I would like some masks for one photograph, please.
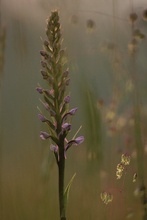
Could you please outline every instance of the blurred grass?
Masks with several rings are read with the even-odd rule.
[[[134,220],[142,220],[142,204],[140,204],[140,195],[134,197],[134,191],[140,186],[138,180],[133,184],[132,177],[138,166],[136,159],[137,153],[135,147],[135,137],[133,131],[133,127],[129,126],[130,119],[128,115],[132,113],[132,94],[121,99],[120,108],[116,113],[116,119],[120,116],[125,116],[128,123],[126,127],[113,135],[108,137],[108,128],[110,124],[107,124],[105,118],[105,112],[110,110],[111,99],[114,94],[118,97],[117,90],[112,90],[114,83],[114,77],[112,69],[112,53],[107,51],[110,61],[100,53],[100,43],[106,39],[112,41],[113,37],[112,28],[113,24],[111,16],[101,18],[100,15],[87,13],[83,14],[79,12],[74,11],[78,19],[76,24],[70,23],[70,18],[72,11],[70,4],[70,10],[65,13],[67,8],[61,8],[61,15],[63,23],[63,30],[65,34],[65,45],[67,43],[72,70],[72,62],[78,66],[71,72],[72,78],[72,104],[79,106],[78,112],[75,118],[74,131],[81,122],[83,127],[80,132],[85,135],[85,143],[79,147],[71,148],[68,153],[66,163],[67,167],[66,174],[66,184],[76,171],[77,174],[72,186],[69,199],[68,214],[68,219],[73,220],[78,219],[93,220],[97,219],[104,220],[110,219],[115,220],[133,219]],[[52,162],[54,158],[50,151],[47,143],[40,141],[39,137],[40,123],[37,116],[38,95],[35,90],[36,85],[40,79],[39,71],[40,67],[39,51],[41,47],[40,35],[43,36],[44,29],[39,30],[37,26],[45,27],[41,22],[34,27],[33,22],[25,17],[25,22],[16,19],[17,15],[9,17],[8,24],[9,30],[6,45],[6,59],[1,92],[3,103],[1,114],[1,120],[0,124],[4,125],[1,140],[2,159],[0,164],[1,180],[1,195],[0,200],[2,220],[39,220],[58,219],[58,211],[57,172],[56,168]],[[129,24],[118,21],[118,43],[120,44],[118,49],[124,62],[125,69],[130,70],[130,64],[128,60],[127,43],[129,42],[130,28]],[[145,88],[146,76],[145,60],[146,54],[145,47],[140,44],[137,61],[140,93],[146,95],[146,86]],[[120,156],[123,151],[128,151],[132,153],[131,165],[129,170],[126,174],[124,179],[116,182],[116,167],[120,160]],[[146,98],[141,107],[141,112],[143,132],[143,147],[146,146]],[[100,198],[100,193],[104,190],[112,191],[114,195],[114,201],[109,205],[103,204]],[[87,32],[86,22],[90,19],[94,21],[95,26],[93,32]],[[101,113],[98,107],[98,99],[104,97],[105,106]],[[123,86],[120,70],[115,71],[119,80],[122,95]],[[146,33],[146,23],[139,21],[140,25]],[[123,138],[127,136],[132,140],[128,145]],[[145,148],[143,148],[144,154],[144,166],[147,166]],[[146,185],[147,178],[145,170],[144,180]],[[117,12],[122,14],[120,5]],[[64,1],[64,7],[66,6],[66,1]],[[47,14],[49,9],[45,8]],[[78,1],[75,5],[79,6]],[[40,20],[44,21],[43,16]]]

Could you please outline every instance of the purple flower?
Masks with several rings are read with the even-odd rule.
[[[41,69],[41,73],[44,79],[47,79],[48,77],[48,76],[47,72],[46,72],[42,70]]]
[[[84,136],[80,136],[75,139],[68,142],[65,148],[65,152],[66,151],[73,145],[77,145],[76,146],[80,144],[84,141]]]
[[[54,90],[52,89],[48,89],[44,91],[49,95],[54,95]]]
[[[41,62],[41,66],[44,68],[47,68],[47,63],[46,62],[42,60]]]
[[[45,140],[49,138],[51,136],[46,132],[41,131],[40,134],[40,138],[43,140]]]
[[[50,148],[50,150],[54,152],[57,156],[57,160],[59,161],[59,153],[58,146],[56,145],[51,145]]]
[[[77,107],[72,109],[64,115],[62,119],[62,121],[63,123],[65,119],[66,120],[68,115],[72,115],[71,116],[75,114],[78,108]]]
[[[80,136],[78,137],[74,140],[77,145],[82,143],[84,140],[84,136]]]
[[[40,51],[41,56],[42,56],[46,59],[48,59],[48,54],[43,50]]]
[[[63,131],[70,131],[71,129],[71,124],[67,123],[63,123],[65,124],[62,124],[62,127]]]
[[[38,114],[38,118],[43,122],[46,122],[47,120],[48,119],[41,114]]]
[[[58,152],[58,146],[56,145],[51,145],[50,148],[50,150],[56,153]]]
[[[68,94],[64,99],[65,104],[68,104],[70,101],[70,96]]]
[[[76,112],[78,108],[77,107],[72,109],[69,111],[70,116],[71,115],[74,115]]]
[[[40,88],[42,87],[38,87],[36,88],[37,92],[39,92],[41,95],[43,93],[44,89]]]

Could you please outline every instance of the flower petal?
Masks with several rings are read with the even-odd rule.
[[[64,99],[65,104],[68,104],[70,101],[70,96],[68,94]]]
[[[65,124],[62,124],[62,127],[63,131],[70,131],[71,129],[71,124],[67,123],[63,123]]]
[[[65,114],[64,115],[62,119],[62,121],[63,123],[65,119],[66,120],[68,115],[72,115],[71,116],[75,114],[78,108],[77,107],[70,110],[70,111]]]
[[[84,136],[80,136],[76,138],[75,141],[77,145],[82,143],[84,140]]]
[[[73,145],[77,145],[81,144],[84,140],[84,136],[80,136],[75,139],[68,142],[65,148],[65,152],[66,151]]]
[[[56,145],[51,145],[50,148],[50,150],[56,153],[58,152],[58,146]]]
[[[40,134],[40,138],[43,140],[45,140],[49,138],[51,136],[46,132],[41,131]]]
[[[38,114],[38,118],[43,122],[46,122],[47,120],[42,114]]]
[[[71,115],[74,115],[76,112],[78,108],[77,107],[72,109],[69,111],[70,116]]]
[[[37,92],[40,92],[38,93],[42,94],[44,90],[40,87],[38,87],[36,88]]]

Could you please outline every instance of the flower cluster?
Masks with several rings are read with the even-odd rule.
[[[129,165],[130,163],[130,155],[126,154],[122,154],[121,157],[121,163],[125,165]]]
[[[125,166],[130,164],[130,155],[126,154],[122,154],[121,157],[121,162],[117,165],[117,169],[116,174],[117,179],[120,179],[122,177],[124,169],[125,169]]]
[[[47,112],[48,117],[44,116],[41,112],[38,116],[40,120],[48,125],[48,132],[40,131],[40,138],[44,140],[50,139],[52,143],[50,148],[54,153],[58,162],[60,160],[61,152],[66,158],[66,151],[73,145],[77,145],[83,142],[84,138],[83,136],[78,137],[71,140],[67,142],[66,136],[71,130],[70,117],[76,114],[77,108],[69,109],[70,96],[66,94],[66,89],[69,84],[70,79],[69,78],[69,71],[66,67],[65,50],[61,48],[63,39],[62,40],[61,34],[58,11],[53,11],[50,17],[47,21],[47,28],[46,30],[47,40],[44,41],[43,46],[43,50],[39,51],[42,57],[41,64],[42,68],[41,70],[41,74],[43,78],[47,83],[48,87],[49,88],[45,89],[39,86],[36,89],[39,93],[43,95],[44,99],[42,102]]]
[[[101,199],[106,205],[111,202],[112,202],[113,198],[113,195],[110,193],[104,191],[104,193],[103,191],[100,195]]]
[[[121,163],[120,162],[117,166],[117,170],[116,173],[117,179],[120,179],[122,176],[124,169],[124,165]]]

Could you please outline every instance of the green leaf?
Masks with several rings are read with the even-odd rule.
[[[49,126],[51,129],[55,131],[56,128],[53,123],[49,120],[46,121],[46,122]]]
[[[67,206],[69,195],[69,191],[72,183],[76,175],[76,172],[72,177],[67,186],[65,189],[64,194],[64,199],[65,211],[66,213]]]
[[[72,140],[74,140],[81,129],[82,127],[82,125],[81,125],[73,137]]]
[[[65,113],[66,109],[66,104],[64,103],[62,107],[61,112],[60,111],[61,116]]]
[[[52,140],[53,141],[58,145],[59,143],[58,139],[54,136],[50,136],[50,137]]]
[[[50,101],[48,96],[44,95],[44,99],[48,104],[51,109],[52,107],[53,112],[55,109],[53,103]]]

